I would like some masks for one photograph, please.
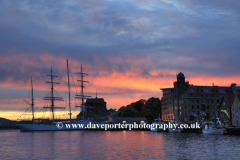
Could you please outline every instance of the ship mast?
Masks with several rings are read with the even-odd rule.
[[[68,80],[68,85],[69,99],[69,110],[70,114],[69,112],[70,119],[71,121],[71,114],[72,116],[71,109],[70,96],[70,86],[69,75],[69,71],[68,58],[67,60],[67,66]]]
[[[213,113],[215,125],[216,127],[216,117],[217,115],[216,110],[216,103],[215,102],[216,100],[215,95],[216,97],[215,92],[215,88],[217,87],[214,86],[214,82],[213,85],[213,94],[214,106],[214,114]],[[216,116],[214,115],[215,114],[216,114]]]
[[[34,120],[34,101],[33,92],[33,88],[32,75],[31,77],[31,83],[32,91],[31,89],[32,99],[32,105],[31,103],[32,111],[32,123]]]
[[[51,69],[51,75],[46,75],[51,77],[51,81],[49,82],[45,82],[47,83],[51,83],[51,97],[44,97],[43,100],[51,100],[51,107],[42,107],[45,108],[50,108],[52,112],[53,121],[54,123],[54,109],[65,109],[65,107],[54,107],[54,102],[55,100],[62,101],[63,101],[63,98],[61,97],[54,97],[53,90],[54,90],[53,88],[53,84],[59,84],[61,83],[54,82],[53,79],[55,77],[59,77],[52,74],[52,66]]]
[[[82,109],[83,117],[83,121],[84,119],[84,108],[88,107],[86,106],[84,106],[84,99],[90,98],[92,96],[85,96],[83,92],[83,88],[85,88],[83,84],[85,83],[83,82],[90,83],[88,81],[84,81],[83,79],[83,75],[89,75],[87,74],[82,72],[82,63],[81,66],[81,72],[76,72],[81,75],[81,80],[76,80],[81,82],[81,95],[75,95],[76,100],[77,99],[81,99],[82,101],[82,102],[81,106],[74,106],[77,107],[81,107]]]
[[[33,88],[32,75],[31,77],[31,97],[32,103],[31,104],[27,101],[24,99],[23,99],[27,104],[31,106],[32,110],[32,123],[34,120],[34,101],[33,92]]]

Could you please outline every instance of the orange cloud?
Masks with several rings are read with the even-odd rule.
[[[133,60],[131,56],[126,56],[129,58],[125,59],[119,56],[113,57],[106,57],[106,62],[111,62],[111,66],[105,65],[98,61],[97,56],[93,58],[95,63],[90,64],[85,62],[83,64],[83,71],[90,75],[83,77],[91,83],[85,85],[84,91],[95,97],[96,89],[98,92],[98,97],[104,98],[107,103],[108,108],[116,108],[116,109],[143,98],[146,99],[152,96],[157,97],[161,97],[162,95],[160,88],[172,87],[175,80],[176,82],[176,75],[179,71],[175,69],[154,68],[151,64],[152,59],[151,57],[141,58]],[[27,55],[4,56],[0,56],[3,61],[4,65],[18,64],[16,68],[12,72],[11,68],[0,66],[7,70],[8,75],[3,75],[6,77],[1,82],[0,87],[4,88],[25,89],[30,89],[30,75],[33,75],[34,91],[39,90],[48,92],[50,88],[45,82],[50,80],[46,75],[50,74],[50,67],[52,64],[54,73],[59,75],[55,80],[62,84],[56,86],[55,90],[66,94],[64,95],[60,95],[66,98],[64,104],[56,103],[56,105],[65,106],[66,110],[58,113],[65,115],[68,111],[67,87],[66,58],[53,56],[47,52],[38,56],[36,54],[34,58]],[[230,86],[231,83],[235,83],[240,84],[239,76],[236,75],[227,77],[215,76],[207,74],[200,75],[192,71],[184,72],[186,79],[191,83],[189,84],[210,86],[213,84],[221,86]],[[23,109],[27,106],[22,99],[16,99],[9,97],[9,99],[0,100],[0,109],[4,108],[3,112],[0,116],[16,119],[20,114],[19,108]],[[71,70],[70,79],[72,85],[71,90],[73,92],[80,92],[80,84],[76,80],[81,78],[75,73],[80,71],[81,62],[76,59],[69,58],[69,65]],[[41,99],[36,99],[35,105],[40,108],[48,104]],[[72,92],[72,107],[79,104],[79,102],[73,98],[74,96]],[[127,68],[119,68],[118,64],[126,64]],[[146,68],[152,68],[148,71],[144,72],[143,66]],[[15,76],[18,72],[23,76],[16,78]],[[76,111],[76,115],[80,112],[79,111]],[[44,73],[43,73],[42,69],[44,69]]]

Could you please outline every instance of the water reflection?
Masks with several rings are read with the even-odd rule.
[[[149,159],[153,158],[158,159],[218,159],[226,159],[239,157],[240,153],[238,152],[240,137],[238,136],[220,136],[196,134],[190,134],[178,133],[174,134],[168,133],[158,133],[139,131],[92,131],[40,132],[26,132],[22,133],[17,130],[0,131],[0,151],[1,159],[13,159],[17,158],[28,159],[102,159]]]

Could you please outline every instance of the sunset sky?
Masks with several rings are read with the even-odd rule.
[[[119,108],[140,99],[147,99],[151,97],[163,97],[159,88],[172,87],[177,73],[183,72],[188,82],[195,85],[211,85],[228,86],[232,83],[240,84],[240,9],[240,0],[234,0],[203,0],[199,1],[193,0],[92,0],[67,1],[55,0],[51,1],[45,0],[34,1],[30,0],[17,1],[13,0],[0,0],[0,106],[0,117],[16,120],[30,107],[22,100],[30,101],[30,80],[33,75],[34,95],[37,111],[41,111],[42,107],[48,104],[41,99],[50,92],[50,86],[44,82],[49,80],[47,76],[52,66],[54,74],[60,76],[55,80],[62,84],[56,86],[56,93],[63,97],[65,101],[57,106],[68,107],[66,58],[68,59],[71,72],[70,76],[71,84],[71,99],[75,117],[79,110],[74,107],[78,103],[73,96],[80,91],[77,74],[82,64],[84,72],[89,74],[86,78],[90,83],[85,85],[85,93],[96,98],[96,89],[99,98],[104,98],[107,103],[107,108]],[[60,117],[66,116],[68,110],[55,113]],[[41,117],[43,112],[37,112],[36,116]]]

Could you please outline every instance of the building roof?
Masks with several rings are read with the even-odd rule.
[[[240,100],[240,94],[238,94],[236,95],[239,100]]]
[[[181,71],[177,76],[177,78],[183,78],[184,76],[184,75]]]
[[[209,94],[213,94],[212,90],[213,88],[213,86],[199,86],[189,85],[184,91],[183,93],[199,93],[198,91],[202,89],[204,93]],[[231,87],[218,87],[219,93],[222,94],[229,94],[230,88]],[[239,90],[236,88],[232,88],[234,94],[240,94]]]
[[[160,90],[166,90],[173,89],[175,88],[160,88]]]
[[[90,98],[85,101],[87,102],[104,102],[104,99],[103,98],[99,98],[95,97],[97,98]]]
[[[118,122],[123,121],[130,122],[145,121],[146,123],[147,119],[144,117],[113,117],[114,120]]]
[[[222,104],[224,101],[225,105],[223,106],[230,106],[235,96],[236,95],[224,95],[221,102],[220,106],[224,105]]]
[[[231,106],[232,106],[234,101],[236,97],[240,100],[240,94],[235,94],[234,97],[231,102]]]

